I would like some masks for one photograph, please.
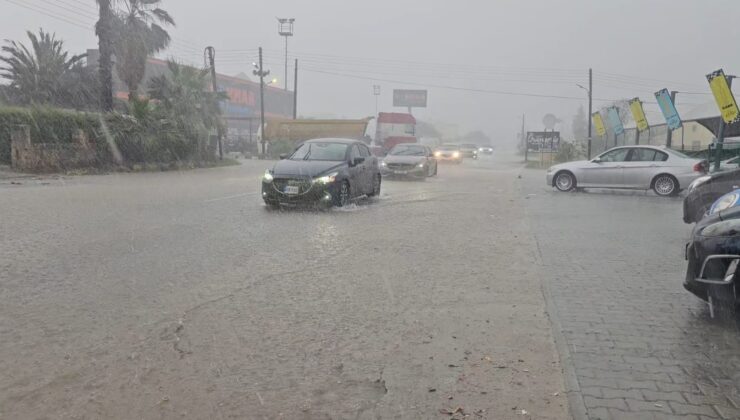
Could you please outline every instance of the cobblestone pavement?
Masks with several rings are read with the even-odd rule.
[[[734,327],[720,324],[709,318],[707,306],[681,287],[686,265],[683,256],[684,245],[692,228],[681,221],[681,198],[663,199],[648,193],[608,192],[558,193],[544,186],[544,171],[524,170],[523,192],[527,197],[527,213],[538,244],[540,260],[552,306],[550,315],[561,328],[561,357],[566,360],[566,373],[570,375],[572,411],[578,417],[580,402],[587,411],[587,417],[595,419],[675,418],[679,419],[740,418],[740,336]]]

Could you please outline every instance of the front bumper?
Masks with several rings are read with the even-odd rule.
[[[406,177],[411,177],[418,178],[425,177],[427,173],[426,167],[420,167],[416,166],[412,168],[406,169],[389,169],[391,168],[381,166],[380,171],[382,176],[388,178],[397,177],[401,178]]]
[[[707,238],[700,236],[686,246],[687,270],[683,285],[686,290],[703,300],[708,301],[708,289],[712,286],[731,286],[735,284],[735,266],[731,263],[736,260],[740,261],[740,255],[736,246],[727,247],[727,238]]]
[[[462,162],[463,158],[462,156],[453,157],[452,155],[438,155],[440,156],[435,155],[435,159],[439,162],[453,162],[458,163]]]
[[[554,186],[554,172],[548,172],[546,175],[546,182],[547,186],[551,187]]]
[[[288,194],[278,189],[275,182],[267,182],[262,180],[262,197],[265,203],[272,205],[279,205],[291,207],[314,205],[324,205],[328,206],[332,205],[334,198],[338,195],[340,182],[336,181],[328,184],[312,183],[308,189],[297,194]]]

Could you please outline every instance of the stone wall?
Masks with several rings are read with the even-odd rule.
[[[11,165],[14,170],[37,172],[49,172],[94,166],[98,165],[98,157],[94,147],[82,130],[78,130],[73,137],[73,143],[31,143],[30,127],[23,125],[13,127],[11,134]]]

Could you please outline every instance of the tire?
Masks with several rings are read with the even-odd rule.
[[[668,197],[677,195],[679,191],[679,187],[678,182],[674,176],[667,174],[660,174],[654,178],[652,183],[652,187],[655,193],[660,196],[664,197]]]
[[[382,178],[380,174],[378,174],[374,177],[373,184],[373,189],[371,193],[367,194],[369,198],[370,197],[375,197],[380,195],[381,189]]]
[[[561,171],[556,174],[554,178],[553,184],[559,191],[563,192],[567,192],[577,188],[576,185],[577,185],[575,176],[571,172],[567,171]]]
[[[343,207],[350,203],[351,196],[351,192],[349,183],[347,180],[343,181],[337,194],[333,199],[334,206],[339,207]]]

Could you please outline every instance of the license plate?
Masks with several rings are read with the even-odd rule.
[[[300,188],[299,186],[293,186],[287,185],[289,186],[285,186],[284,193],[289,194],[299,194]]]
[[[393,172],[396,174],[406,174],[407,172],[408,171],[403,171],[397,170]]]

